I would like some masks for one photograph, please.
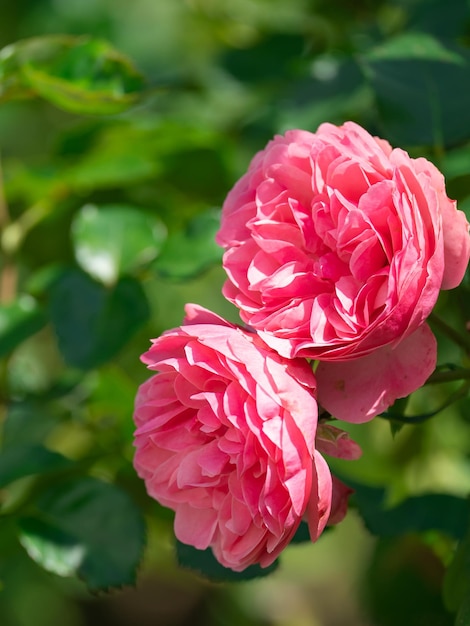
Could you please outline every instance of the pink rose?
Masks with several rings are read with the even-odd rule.
[[[137,397],[134,417],[136,424],[134,465],[140,477],[144,479],[149,495],[175,511],[175,534],[179,540],[200,549],[211,547],[215,556],[224,566],[239,572],[255,562],[265,567],[271,564],[290,541],[303,518],[307,519],[312,540],[317,539],[329,519],[332,496],[332,478],[325,460],[315,448],[317,421],[314,374],[305,359],[284,359],[271,349],[254,333],[246,331],[195,305],[187,305],[185,323],[182,327],[168,331],[156,340],[142,359],[157,374],[141,385]],[[342,490],[338,499],[344,511],[348,496]]]
[[[466,217],[446,195],[443,177],[433,165],[423,158],[411,159],[408,154],[371,135],[351,121],[340,127],[323,123],[315,133],[294,130],[277,137],[255,156],[246,174],[235,184],[224,204],[217,242],[225,248],[224,265],[228,277],[223,294],[240,309],[241,318],[259,333],[265,342],[285,357],[304,357],[321,360],[317,373],[319,402],[339,419],[360,422],[371,418],[399,397],[405,396],[421,386],[436,366],[436,343],[425,323],[441,290],[453,288],[461,282],[469,260],[470,242]],[[379,380],[364,398],[363,394],[371,379]],[[348,385],[350,372],[355,382]],[[400,373],[395,372],[399,361]]]

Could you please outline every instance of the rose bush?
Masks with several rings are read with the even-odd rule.
[[[317,420],[314,374],[305,359],[287,360],[273,351],[255,334],[234,326],[211,312],[194,305],[187,305],[185,323],[182,327],[165,332],[142,358],[149,368],[159,372],[141,385],[137,396],[134,419],[136,423],[134,465],[140,477],[144,479],[149,495],[175,511],[174,533],[181,542],[203,549],[210,546],[220,563],[238,572],[255,562],[265,567],[272,563],[292,538],[303,517],[308,523],[312,540],[317,540],[331,515],[331,522],[337,523],[345,515],[349,490],[335,479],[334,484],[326,462],[315,447]],[[361,451],[342,431],[321,425],[319,443],[326,453],[355,459]]]
[[[451,289],[460,283],[468,263],[470,248],[467,219],[446,194],[443,177],[435,167],[424,158],[413,159],[401,149],[394,149],[385,141],[374,137],[352,121],[340,126],[322,124],[315,133],[295,129],[273,139],[252,161],[248,171],[235,185],[225,200],[217,242],[225,248],[224,265],[228,277],[223,294],[240,309],[241,318],[259,333],[265,342],[285,357],[304,357],[321,360],[317,373],[320,403],[338,418],[357,422],[371,419],[399,397],[406,396],[423,384],[436,365],[436,342],[425,322],[436,302],[440,289]]]

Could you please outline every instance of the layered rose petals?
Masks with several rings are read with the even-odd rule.
[[[313,540],[320,535],[330,516],[333,484],[327,465],[315,448],[315,437],[317,426],[317,406],[314,396],[315,378],[307,362],[301,359],[287,360],[270,349],[257,335],[232,325],[210,312],[188,304],[185,325],[162,334],[142,358],[149,368],[158,372],[141,386],[136,399],[135,469],[145,481],[148,493],[162,504],[175,510],[175,533],[179,540],[202,550],[210,546],[219,562],[237,572],[256,562],[265,567],[271,564],[292,538],[302,518],[306,516]]]
[[[408,393],[420,386],[433,370],[436,362],[435,342],[428,332],[417,332],[430,314],[441,289],[455,287],[461,281],[469,260],[470,242],[466,217],[446,195],[443,177],[431,163],[424,159],[411,159],[404,150],[394,149],[385,141],[373,137],[355,123],[349,122],[340,127],[323,123],[316,133],[289,131],[283,136],[277,136],[253,160],[248,171],[233,188],[225,201],[217,241],[225,248],[224,265],[228,277],[223,294],[239,308],[242,319],[259,333],[266,343],[285,357],[304,357],[330,362],[345,362],[367,357],[379,349],[387,348],[384,365],[377,357],[374,361],[381,381],[403,355],[396,349],[400,342],[414,334],[413,345],[428,358],[415,382],[408,381]],[[390,382],[356,414],[353,409],[343,419],[362,422],[378,413],[371,407],[383,407],[398,397],[403,391]],[[364,387],[376,371],[369,370],[365,377],[354,376],[357,389]],[[332,412],[328,394],[322,394],[323,381],[319,392],[325,407]],[[329,363],[322,363],[323,379],[327,379]]]

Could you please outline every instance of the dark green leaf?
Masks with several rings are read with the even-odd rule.
[[[94,278],[108,285],[114,284],[120,275],[130,273],[155,259],[166,236],[166,228],[160,220],[133,207],[122,205],[108,205],[100,207],[93,205],[85,205],[76,216],[72,226],[72,235],[76,259],[80,266]]]
[[[453,560],[447,570],[444,582],[443,592],[445,601],[448,608],[453,611],[457,610],[464,600],[470,596],[470,527],[468,532],[458,546]]]
[[[375,93],[380,117],[381,131],[392,143],[404,146],[413,145],[446,145],[470,139],[470,52],[462,48],[455,48],[456,53],[463,58],[464,64],[450,63],[432,60],[410,59],[364,59],[365,72]]]
[[[290,69],[303,53],[304,39],[298,34],[293,35],[287,34],[275,34],[264,39],[248,49],[237,49],[231,48],[225,57],[224,64],[228,71],[239,80],[248,83],[257,83],[269,81],[281,81],[283,73],[290,77]]]
[[[271,565],[266,568],[262,568],[258,565],[253,565],[241,572],[236,572],[221,565],[215,558],[210,548],[203,550],[199,550],[193,547],[177,541],[176,548],[178,563],[183,567],[191,570],[211,580],[219,582],[232,582],[249,580],[255,578],[267,576],[277,568],[278,564],[277,560]]]
[[[45,439],[57,425],[58,419],[57,415],[47,407],[43,405],[27,402],[18,401],[14,403],[12,402],[8,408],[5,419],[2,425],[1,434],[1,447],[5,449],[12,447],[23,445],[27,446],[35,444],[41,444]]]
[[[49,450],[39,445],[30,445],[24,444],[5,448],[0,451],[0,488],[18,479],[23,477],[40,473],[45,473],[61,469],[70,466],[71,461],[59,453]]]
[[[430,530],[437,530],[457,539],[463,536],[467,527],[470,510],[470,504],[466,499],[446,494],[428,494],[409,498],[393,508],[385,508],[385,489],[362,485],[346,479],[345,482],[355,490],[354,498],[359,512],[366,526],[372,534],[388,537],[396,536],[410,532],[422,532]]]
[[[140,283],[129,277],[119,280],[115,286],[108,289],[92,280],[88,275],[76,270],[69,270],[64,273],[51,289],[51,319],[59,341],[59,347],[64,357],[69,364],[85,369],[94,367],[107,361],[117,354],[135,332],[149,318],[149,308],[147,300]]]
[[[35,503],[34,512],[20,521],[20,539],[30,556],[47,570],[63,576],[78,574],[93,590],[106,589],[135,583],[136,571],[142,556],[145,539],[145,526],[140,512],[126,494],[116,487],[93,478],[88,477],[68,481],[43,493]]]
[[[46,321],[44,314],[34,299],[27,295],[23,295],[13,302],[6,304],[0,306],[0,356],[7,354],[15,348],[26,339],[38,331],[45,325]]]
[[[357,116],[357,107],[370,109],[370,95],[365,93],[365,80],[357,62],[353,58],[324,55],[315,59],[307,77],[293,83],[289,90],[289,97],[286,105],[279,109],[278,116],[281,128],[285,129],[294,127],[314,130],[323,122],[340,123]]]
[[[189,222],[185,232],[178,232],[169,236],[163,246],[161,253],[155,263],[155,267],[162,276],[177,279],[185,279],[195,277],[211,266],[220,262],[223,251],[215,242],[215,235],[220,225],[218,211],[208,211],[199,215]]]
[[[468,2],[465,0],[446,0],[446,3],[441,0],[425,0],[421,1],[408,3],[409,19],[410,28],[428,33],[432,33],[437,36],[450,39],[463,37],[465,35],[468,22]]]
[[[25,40],[9,45],[0,52],[0,100],[39,95],[62,109],[81,114],[115,114],[126,110],[137,101],[143,86],[143,79],[127,58],[119,53],[106,42],[85,37],[75,37],[63,35],[52,35]]]

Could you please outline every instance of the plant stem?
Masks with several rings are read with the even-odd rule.
[[[470,380],[466,380],[455,392],[451,394],[443,404],[433,411],[413,416],[408,416],[386,412],[380,415],[382,418],[399,422],[403,424],[417,424],[422,423],[435,416],[455,402],[461,399],[467,395],[470,389]]]
[[[470,353],[470,335],[461,333],[456,330],[435,314],[435,313],[431,313],[429,317],[429,322],[437,328],[456,344]]]
[[[425,385],[456,381],[463,380],[470,380],[470,370],[465,368],[457,367],[446,371],[441,371],[437,370],[429,377],[425,383]]]

